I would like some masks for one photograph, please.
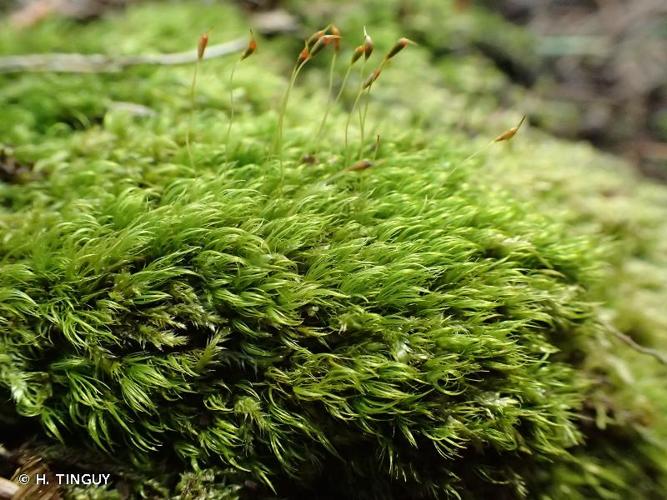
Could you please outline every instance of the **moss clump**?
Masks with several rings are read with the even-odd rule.
[[[372,175],[305,190],[297,181],[308,179],[314,186],[323,174],[312,168],[290,178],[282,196],[275,196],[275,173],[254,165],[238,168],[223,177],[172,180],[154,197],[134,188],[75,201],[43,218],[8,229],[2,250],[8,261],[3,267],[4,317],[13,334],[3,338],[4,376],[20,414],[37,418],[56,436],[83,435],[104,449],[140,454],[160,450],[201,466],[224,462],[254,477],[269,480],[290,473],[305,483],[319,481],[329,463],[351,455],[361,445],[365,450],[348,481],[379,472],[411,489],[419,483],[438,492],[456,479],[443,469],[425,470],[424,463],[458,464],[456,457],[475,444],[487,453],[549,457],[578,442],[573,413],[578,407],[581,381],[566,363],[548,359],[558,346],[581,342],[592,310],[581,301],[590,247],[575,240],[568,242],[557,225],[527,216],[520,207],[462,184],[464,180],[441,172],[416,171],[407,161],[394,160]],[[403,183],[407,170],[413,173],[409,187]]]
[[[69,490],[70,497],[112,498],[128,487],[133,495],[184,498],[312,497],[401,498],[499,496],[505,498],[657,497],[666,474],[660,439],[665,428],[651,404],[638,405],[619,366],[640,364],[655,377],[655,367],[610,346],[603,324],[600,300],[617,307],[610,293],[600,290],[598,278],[618,279],[618,265],[638,253],[619,244],[635,234],[586,223],[588,217],[601,222],[604,209],[583,210],[576,202],[583,189],[539,191],[534,169],[526,170],[526,150],[497,151],[494,165],[461,164],[476,146],[454,132],[452,113],[437,117],[429,108],[452,95],[436,88],[443,68],[429,64],[427,51],[417,49],[387,71],[373,95],[395,103],[398,114],[389,122],[372,106],[371,114],[385,138],[375,168],[340,175],[345,113],[336,109],[316,164],[300,161],[310,149],[326,96],[312,91],[327,74],[307,73],[289,109],[284,166],[266,153],[277,122],[273,105],[285,82],[269,70],[287,68],[291,52],[282,59],[268,43],[256,64],[239,67],[233,148],[226,150],[227,60],[204,64],[193,124],[194,168],[185,153],[190,69],[133,70],[121,76],[19,76],[0,93],[0,102],[20,126],[0,128],[0,139],[13,146],[13,156],[32,165],[33,179],[23,184],[0,183],[0,395],[12,403],[0,410],[5,425],[53,465],[115,472],[114,490]],[[133,9],[128,18],[143,26],[142,45],[161,47],[166,34],[194,15],[222,18],[228,10],[170,5],[157,20],[149,6]],[[91,32],[132,45],[122,17],[99,26],[69,27],[87,40]],[[29,38],[48,48],[54,28],[47,24]],[[151,116],[133,116],[119,100],[150,106]],[[429,89],[422,103],[410,102],[404,88]],[[393,40],[398,28],[387,20],[377,41]],[[575,148],[546,142],[560,154]],[[553,207],[563,199],[571,209],[563,213]],[[514,175],[498,182],[497,167]],[[622,175],[608,171],[603,176],[622,183]],[[653,257],[655,245],[644,238],[646,252]]]

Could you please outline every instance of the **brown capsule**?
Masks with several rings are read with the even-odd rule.
[[[303,49],[299,55],[298,59],[297,60],[297,64],[302,64],[308,61],[311,57],[310,52],[307,46],[303,48]]]
[[[312,34],[306,41],[306,46],[309,50],[324,36],[326,31],[324,30],[319,30]]]
[[[197,56],[198,60],[202,60],[204,56],[205,51],[208,44],[209,38],[209,33],[207,32],[200,35],[197,48]]]
[[[340,38],[336,35],[323,35],[315,44],[310,51],[310,56],[313,57],[318,53],[325,47],[334,42]]]
[[[363,51],[365,59],[368,60],[373,52],[374,48],[374,45],[372,39],[368,34],[365,27],[364,28],[364,34]]]
[[[364,53],[364,48],[363,46],[360,46],[356,47],[351,59],[350,65],[354,65]]]
[[[340,44],[341,34],[340,30],[337,26],[332,24],[330,30],[332,34],[333,35],[337,37],[334,42],[334,49],[337,54],[340,50]]]
[[[252,30],[250,30],[250,38],[247,47],[242,54],[240,60],[242,61],[255,53],[257,49],[257,43],[254,34]]]
[[[493,142],[498,142],[509,141],[514,137],[521,127],[526,119],[526,116],[524,115],[518,125],[504,132],[495,138]]]
[[[350,171],[360,171],[365,170],[372,167],[375,164],[369,160],[360,160],[352,165],[345,170]]]
[[[400,52],[410,44],[415,45],[417,43],[405,37],[401,37],[391,49],[384,59],[389,60],[396,56]]]
[[[363,85],[363,89],[366,89],[370,87],[379,77],[382,71],[381,67],[374,70],[365,81]]]

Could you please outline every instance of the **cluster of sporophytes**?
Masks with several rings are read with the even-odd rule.
[[[294,158],[312,147],[315,127],[331,122],[341,135],[351,115],[341,112],[331,90],[321,102],[293,89],[298,75],[324,36],[335,50],[341,34],[332,27],[304,45],[306,57],[295,65],[287,91],[250,64],[238,72],[248,98],[227,100],[234,77],[199,79],[199,92],[164,104],[164,89],[188,94],[189,69],[177,81],[172,68],[114,79],[92,76],[41,80],[23,75],[0,100],[27,131],[14,134],[16,162],[34,162],[34,177],[26,183],[0,183],[0,397],[12,403],[0,408],[0,418],[10,431],[0,439],[10,449],[32,437],[27,451],[42,456],[56,473],[73,467],[108,472],[136,495],[190,498],[306,497],[361,498],[517,498],[656,497],[665,476],[664,457],[651,431],[652,410],[633,407],[622,397],[625,357],[610,349],[598,302],[598,281],[616,247],[573,222],[573,216],[543,210],[567,196],[554,188],[540,198],[530,189],[544,182],[513,170],[527,150],[494,159],[517,184],[504,184],[468,155],[477,147],[433,140],[428,145],[388,140],[379,162],[353,161],[348,148],[317,144],[317,149],[344,161],[308,163]],[[112,109],[77,132],[61,133],[58,102],[73,102],[93,86],[118,101],[135,100],[159,110],[158,115],[139,119]],[[288,132],[293,150],[281,147],[266,155],[266,142],[282,143]],[[621,223],[608,222],[626,241],[635,235]],[[287,117],[300,128],[263,127]],[[353,119],[365,117],[358,86]],[[269,104],[277,91],[283,93],[278,115]],[[494,143],[512,139],[519,126],[498,136]],[[224,144],[227,134],[240,139],[237,149]],[[290,94],[298,95],[299,106],[287,106]],[[218,106],[237,119],[221,120]],[[101,498],[113,498],[115,491],[97,491]],[[323,101],[325,115],[310,114]],[[35,92],[57,85],[57,94]]]
[[[287,87],[281,100],[273,151],[279,159],[282,167],[283,153],[283,140],[285,116],[291,94],[299,75],[308,62],[329,46],[334,47],[329,72],[329,80],[327,105],[315,137],[318,149],[332,106],[337,106],[345,89],[351,71],[356,62],[363,56],[363,63],[360,74],[361,78],[358,91],[345,126],[345,161],[349,162],[351,157],[347,155],[349,130],[351,120],[362,96],[366,94],[366,105],[364,110],[359,109],[360,143],[358,161],[363,156],[365,137],[365,125],[372,86],[377,81],[386,65],[407,46],[415,43],[402,36],[387,53],[378,67],[365,78],[366,63],[373,53],[374,43],[364,27],[364,42],[354,50],[347,68],[341,87],[333,101],[331,101],[337,58],[341,48],[341,32],[337,26],[330,24],[326,28],[316,31],[306,39],[294,65]],[[257,49],[257,42],[251,30],[251,36],[247,47],[230,71],[230,113],[225,144],[228,151],[230,146],[229,142],[234,118],[233,81],[237,63],[254,54]],[[192,121],[192,112],[196,105],[196,87],[200,64],[204,57],[209,40],[209,31],[200,36],[197,48],[197,60],[195,64],[190,91],[191,108],[190,121]],[[194,166],[190,143],[191,123],[186,134],[186,144],[191,166]]]

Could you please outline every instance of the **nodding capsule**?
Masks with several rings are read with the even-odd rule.
[[[257,43],[254,34],[252,30],[250,30],[250,38],[248,42],[248,44],[246,48],[242,54],[240,59],[241,61],[249,57],[255,53],[257,49]]]
[[[526,119],[526,116],[524,115],[518,125],[504,132],[495,138],[493,142],[498,142],[509,141],[514,137],[521,127]]]
[[[318,40],[324,36],[326,31],[324,30],[319,30],[312,34],[306,41],[306,47],[310,50],[316,44]]]
[[[366,27],[364,27],[364,37],[363,48],[365,60],[368,60],[373,52],[374,48],[374,45],[372,39],[368,34],[366,30]]]
[[[297,60],[297,64],[301,64],[304,63],[309,60],[311,56],[308,48],[307,46],[303,48],[303,49],[299,55],[298,59]]]
[[[389,60],[396,56],[400,52],[409,45],[417,45],[416,42],[402,36],[390,50],[384,59]]]
[[[362,88],[365,89],[369,88],[379,77],[382,71],[382,69],[377,67],[365,81]]]
[[[320,38],[312,48],[310,52],[310,56],[313,57],[323,49],[323,48],[339,39],[340,37],[336,35],[325,35]]]
[[[354,65],[364,53],[364,48],[361,44],[360,46],[356,47],[351,59],[350,65]]]
[[[198,60],[202,60],[204,56],[205,51],[208,44],[209,38],[209,34],[208,32],[201,34],[198,41],[197,52],[197,56]]]
[[[341,32],[339,28],[336,25],[332,24],[330,30],[332,34],[333,35],[337,37],[334,42],[334,49],[337,54],[340,50],[340,44]]]

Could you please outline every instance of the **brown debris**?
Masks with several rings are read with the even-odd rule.
[[[33,180],[34,176],[32,165],[24,164],[20,163],[13,155],[11,151],[0,147],[0,181],[9,184],[21,184]]]
[[[345,170],[350,171],[362,171],[367,169],[373,167],[374,163],[369,160],[360,160],[352,165]]]

